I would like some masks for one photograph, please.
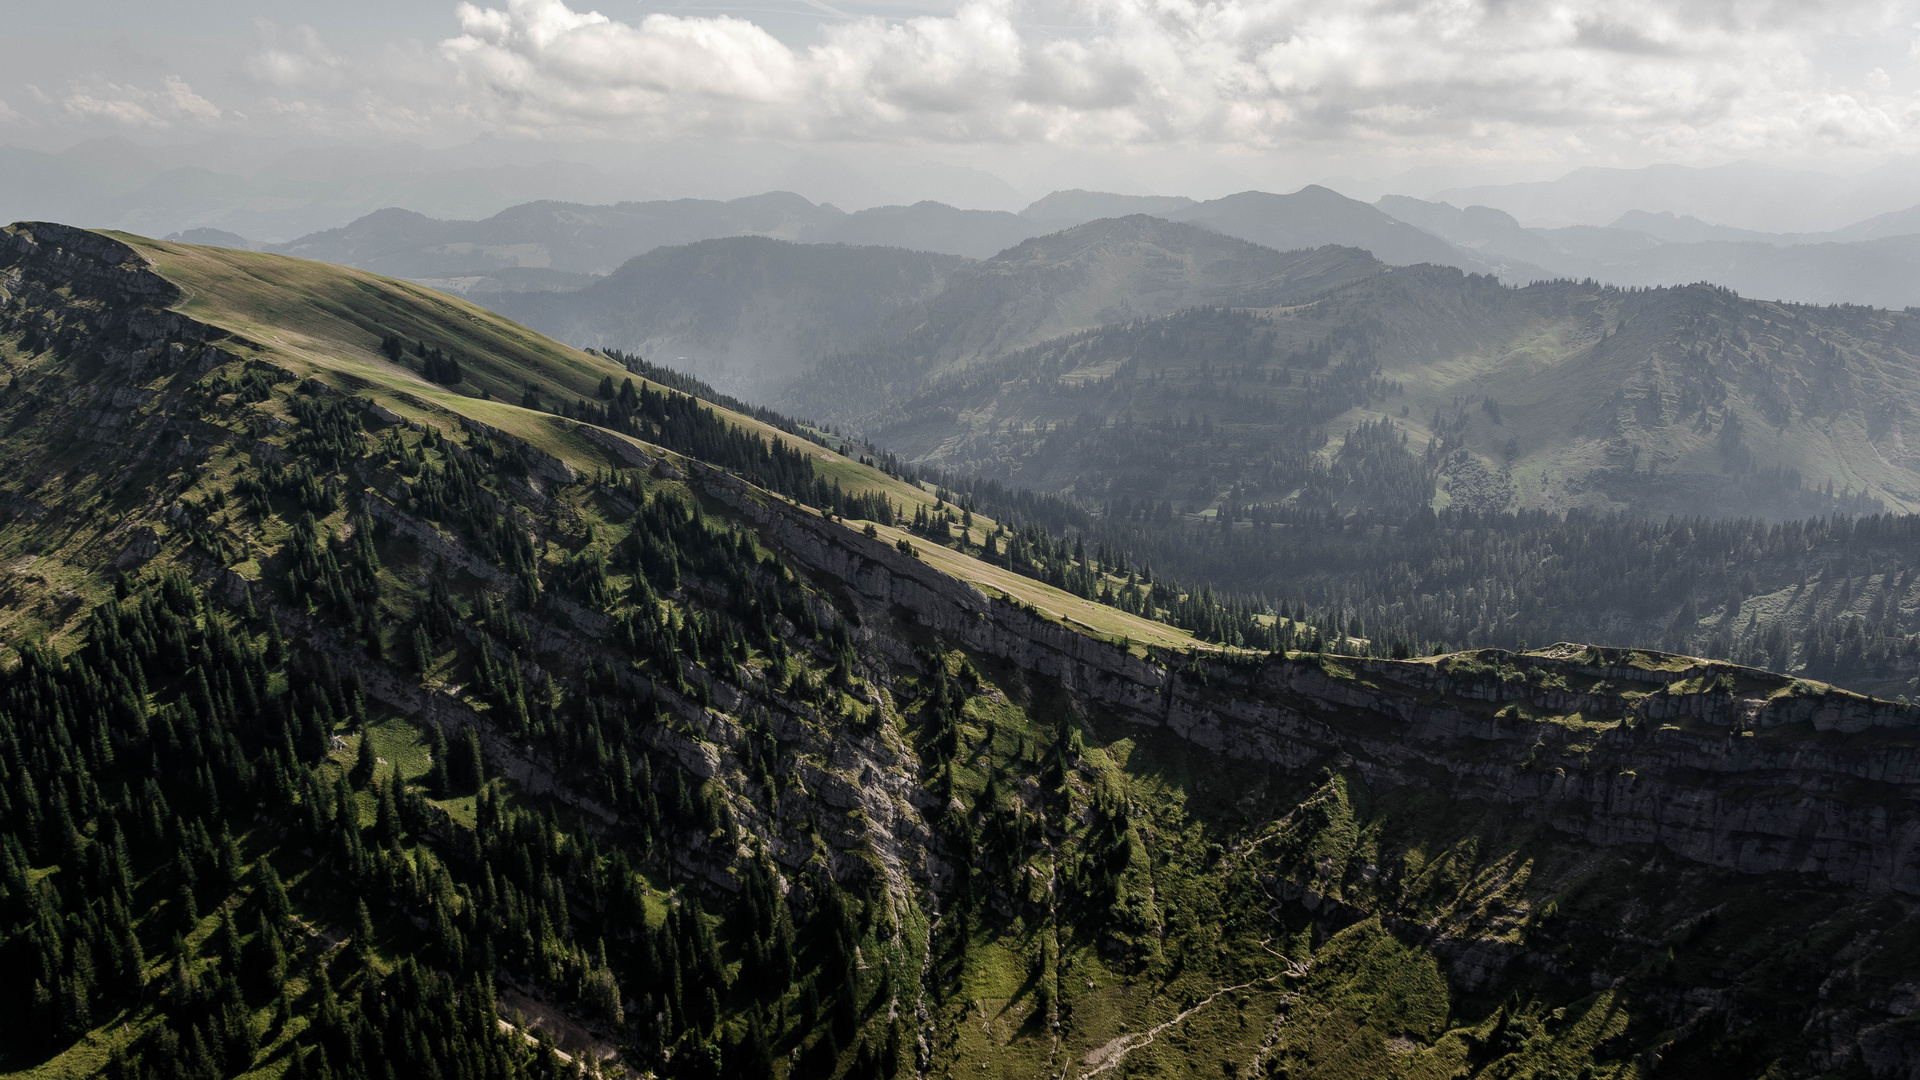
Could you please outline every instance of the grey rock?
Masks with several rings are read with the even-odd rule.
[[[625,467],[646,470],[654,467],[655,460],[633,443],[613,433],[591,425],[581,424],[576,429],[586,441],[608,453],[611,457]]]
[[[142,564],[158,554],[161,547],[158,536],[152,528],[143,526],[133,530],[129,542],[115,559],[113,565],[119,569],[125,569]]]

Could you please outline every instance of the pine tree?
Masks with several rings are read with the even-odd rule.
[[[210,1054],[207,1041],[199,1024],[189,1026],[181,1072],[182,1080],[220,1080],[222,1073]]]
[[[352,769],[350,779],[354,787],[364,789],[371,782],[377,768],[378,761],[373,748],[370,731],[363,729],[360,738],[355,765]]]
[[[413,671],[417,674],[425,674],[430,668],[433,661],[433,648],[424,626],[416,625],[410,639],[410,650],[408,658]]]
[[[276,929],[284,929],[291,914],[290,902],[281,880],[270,861],[264,858],[255,865],[254,875],[256,892],[260,900],[262,913]]]
[[[373,956],[373,930],[370,913],[363,898],[356,901],[356,912],[352,938],[353,954],[357,962],[364,966],[370,964]]]
[[[449,750],[444,732],[438,723],[431,723],[429,727],[429,751],[430,759],[428,783],[432,791],[443,798],[452,795],[449,767]]]
[[[280,933],[273,920],[266,912],[262,911],[254,945],[254,962],[251,966],[257,975],[264,991],[269,994],[277,994],[285,983],[288,972],[288,959],[280,937]]]
[[[470,723],[466,726],[458,772],[458,779],[464,790],[469,792],[477,791],[485,782],[484,757],[477,729]]]
[[[182,933],[190,932],[198,921],[199,916],[197,904],[191,884],[183,881],[179,886],[174,901],[177,925]]]
[[[120,991],[129,996],[138,996],[145,987],[145,956],[138,937],[130,925],[124,932],[119,955],[120,969]]]
[[[231,906],[222,906],[221,911],[221,926],[219,932],[219,953],[231,964],[237,964],[241,957],[242,945],[241,938],[232,916]]]

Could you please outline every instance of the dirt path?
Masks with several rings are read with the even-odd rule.
[[[1088,1054],[1083,1061],[1093,1069],[1081,1074],[1080,1080],[1087,1080],[1118,1065],[1127,1054],[1152,1044],[1158,1034],[1166,1029],[1182,1022],[1211,1003],[1221,995],[1246,989],[1263,982],[1269,982],[1282,976],[1276,975],[1234,986],[1218,988],[1210,995],[1174,1017],[1151,1028],[1143,1034],[1119,1036]]]
[[[1311,959],[1305,962],[1288,960],[1288,970],[1237,985],[1220,987],[1207,997],[1191,1006],[1174,1017],[1151,1028],[1146,1033],[1119,1036],[1087,1054],[1082,1063],[1093,1068],[1081,1074],[1079,1080],[1087,1080],[1113,1068],[1128,1054],[1152,1044],[1159,1033],[1187,1019],[1222,995],[1248,989],[1262,983],[1273,983],[1283,978],[1297,978],[1305,975],[1311,968]],[[1285,1019],[1284,1014],[1276,1017],[1265,1040],[1254,1059],[1256,1066],[1276,1041]],[[1260,944],[1275,956],[1288,959],[1275,951],[1263,940]],[[1290,1001],[1282,1001],[1282,1009]]]
[[[536,1036],[515,1026],[504,1019],[497,1019],[497,1024],[500,1031],[509,1034],[518,1034],[528,1045],[537,1047],[539,1042]],[[552,1048],[555,1056],[565,1063],[572,1064],[574,1059],[572,1055],[556,1047]]]
[[[1248,1067],[1246,1076],[1259,1076],[1262,1063],[1278,1041],[1288,1018],[1286,1010],[1292,999],[1292,995],[1283,995],[1265,1038],[1253,1057]]]

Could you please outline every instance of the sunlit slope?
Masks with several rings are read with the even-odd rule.
[[[255,347],[234,350],[367,397],[411,417],[439,411],[470,416],[546,444],[538,425],[529,428],[515,403],[529,387],[550,403],[592,397],[602,377],[627,378],[626,370],[604,358],[571,349],[484,309],[426,287],[354,269],[276,255],[172,243],[116,233],[111,235],[135,248],[187,295],[174,308],[200,321],[226,329]],[[459,360],[466,380],[459,392],[426,380],[415,367],[390,361],[379,348],[388,334],[440,349]]]
[[[371,399],[408,417],[430,419],[435,414],[465,416],[528,439],[576,467],[606,466],[604,455],[590,444],[567,436],[577,422],[517,405],[529,387],[547,404],[593,398],[602,378],[632,378],[624,368],[601,355],[568,347],[483,308],[424,286],[347,267],[276,255],[157,241],[122,233],[110,233],[151,260],[156,271],[187,293],[175,310],[229,331],[251,345],[234,350]],[[848,489],[883,491],[897,499],[933,501],[927,494],[753,418],[709,405],[734,424],[812,453],[823,473]],[[457,356],[466,379],[457,390],[424,379],[411,354],[396,364],[380,352],[381,341],[389,333]]]
[[[633,376],[605,356],[571,348],[474,304],[423,286],[347,267],[276,255],[158,241],[122,233],[110,233],[145,256],[159,273],[185,293],[175,310],[235,334],[232,350],[370,399],[410,419],[443,424],[462,416],[524,439],[583,473],[615,465],[601,447],[581,436],[585,424],[517,404],[530,386],[546,404],[593,398],[603,377],[619,382]],[[1110,609],[950,549],[927,552],[932,564],[949,574],[1025,603],[1088,632],[1177,647],[1196,644],[1187,632]],[[807,452],[819,477],[852,493],[879,493],[904,507],[935,504],[935,496],[922,488],[738,412],[707,405],[727,422]],[[381,352],[381,340],[390,333],[458,356],[466,377],[459,390],[425,380],[409,355],[397,364]],[[680,456],[614,433],[657,456]],[[997,523],[976,515],[978,526],[989,531]]]

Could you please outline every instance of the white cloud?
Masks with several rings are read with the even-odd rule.
[[[1492,0],[1079,0],[1072,14],[1091,30],[1071,34],[1037,27],[1017,0],[968,0],[951,16],[852,21],[830,26],[815,45],[790,47],[753,23],[738,18],[649,15],[630,24],[553,0],[508,0],[504,8],[460,4],[461,33],[440,46],[467,115],[513,130],[601,135],[747,133],[808,138],[986,143],[1035,142],[1092,146],[1194,142],[1263,148],[1346,143],[1507,155],[1551,141],[1742,153],[1772,149],[1796,154],[1871,139],[1913,142],[1914,122],[1883,76],[1856,93],[1838,92],[1813,59],[1830,27],[1904,29],[1908,20],[1875,3],[1805,11],[1737,0],[1714,4],[1630,0],[1597,13],[1587,4]]]
[[[584,140],[747,135],[787,141],[1023,147],[1082,154],[1175,145],[1276,160],[1471,161],[1721,161],[1733,155],[1820,162],[1828,156],[1920,153],[1913,61],[1900,55],[1916,30],[1916,0],[1842,0],[1815,6],[1761,0],[1287,0],[960,0],[943,15],[827,21],[812,39],[795,43],[744,17],[690,14],[607,15],[584,0],[476,0],[447,7],[456,31],[438,42],[372,34],[329,42],[311,28],[257,23],[251,47],[187,82],[114,70],[45,94],[27,85],[15,101],[41,127],[227,130],[276,135],[454,140],[485,131],[524,137]]]
[[[263,84],[282,88],[319,89],[336,87],[341,79],[348,76],[347,63],[327,47],[320,34],[310,26],[299,26],[287,31],[265,20],[256,20],[256,28],[263,42],[260,48],[246,59],[247,73]]]
[[[163,77],[161,89],[153,90],[129,84],[106,82],[73,91],[59,100],[60,109],[79,122],[103,121],[125,127],[156,129],[211,126],[229,115],[209,100],[194,92],[188,83],[175,74]]]

